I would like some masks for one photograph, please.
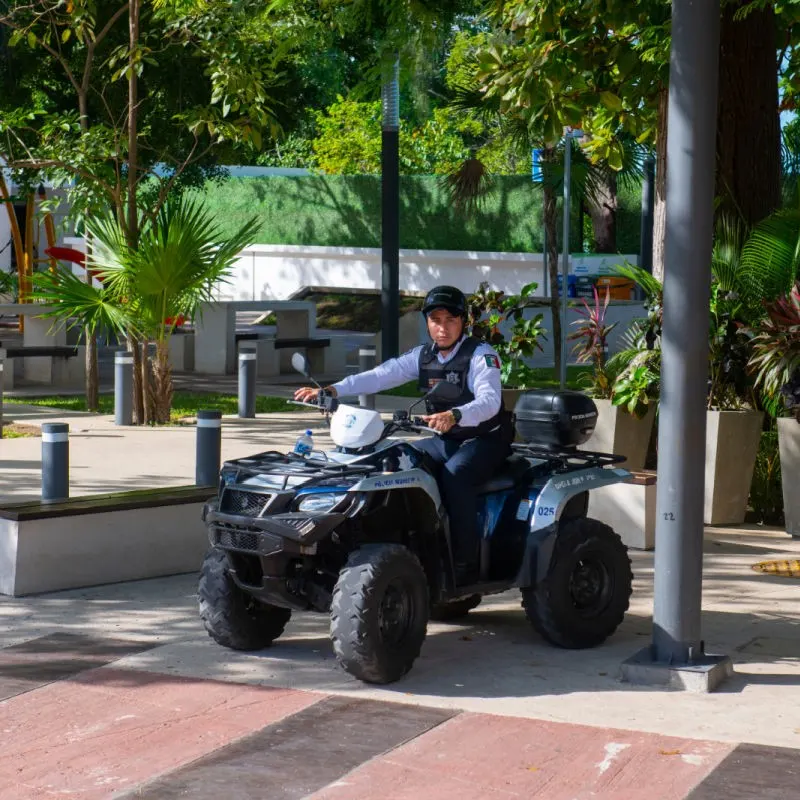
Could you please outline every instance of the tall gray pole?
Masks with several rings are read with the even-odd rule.
[[[238,355],[238,417],[243,418],[256,418],[256,389],[257,353],[255,349],[243,346]]]
[[[710,272],[712,246],[720,0],[673,0],[668,119],[664,313],[662,344],[662,383],[660,405],[653,646],[656,661],[670,664],[689,664],[702,655],[701,614],[704,520],[704,488]]]
[[[221,463],[221,412],[216,410],[199,410],[197,414],[196,445],[196,473],[195,482],[197,486],[216,486],[218,482]]]
[[[382,264],[382,297],[381,319],[382,333],[381,344],[383,361],[397,357],[399,353],[399,215],[400,211],[399,190],[399,61],[395,61],[391,70],[391,76],[382,86],[382,150],[381,154],[382,220],[381,236]]]
[[[565,141],[564,173],[563,242],[561,312],[561,333],[560,386],[563,391],[567,384],[567,357],[568,351],[567,342],[568,332],[567,328],[569,256],[570,217],[571,203],[571,167],[572,145],[571,131],[567,131]]]

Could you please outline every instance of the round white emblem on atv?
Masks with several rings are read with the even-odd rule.
[[[373,444],[378,441],[384,429],[384,425],[379,413],[373,410],[345,405],[340,405],[331,420],[331,438],[337,446],[348,448],[358,448]]]

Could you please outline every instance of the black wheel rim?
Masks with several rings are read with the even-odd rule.
[[[414,617],[414,600],[404,583],[398,580],[393,580],[387,587],[382,599],[379,611],[379,628],[381,639],[386,644],[395,646],[400,644],[405,639]]]
[[[613,593],[613,576],[607,565],[599,554],[589,554],[577,561],[571,573],[569,581],[569,594],[574,608],[581,616],[589,618],[598,616],[608,607]]]

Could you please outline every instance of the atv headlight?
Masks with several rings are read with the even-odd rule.
[[[309,513],[324,513],[329,511],[341,501],[346,495],[346,493],[315,493],[304,496],[300,499],[297,505],[297,510]]]

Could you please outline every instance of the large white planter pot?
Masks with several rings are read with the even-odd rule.
[[[763,413],[754,411],[708,411],[707,416],[704,514],[704,522],[708,525],[742,524],[745,519],[750,489],[762,431]]]
[[[779,446],[782,480],[786,531],[793,536],[800,537],[800,422],[792,418],[778,419]]]
[[[620,466],[633,471],[640,471],[644,469],[656,411],[655,405],[651,405],[644,418],[638,419],[607,400],[594,399],[598,412],[598,418],[595,430],[591,438],[579,449],[625,456],[627,460]]]

